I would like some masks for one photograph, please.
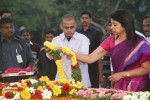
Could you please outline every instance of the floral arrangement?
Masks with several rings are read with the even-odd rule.
[[[41,78],[37,79],[28,79],[22,80],[18,82],[12,83],[0,83],[0,99],[6,99],[17,100],[24,99],[22,100],[36,99],[34,100],[40,99],[44,99],[49,100],[47,99],[54,100],[150,100],[150,92],[131,92],[120,90],[111,89],[101,88],[83,88],[82,83],[78,81],[71,79],[69,81],[63,80],[50,81],[48,77],[46,76],[42,76]]]
[[[146,91],[147,92],[133,92],[129,94],[124,96],[122,100],[150,100],[150,92]]]
[[[130,93],[130,92],[119,90],[112,89],[100,88],[89,88],[85,89],[82,89],[76,92],[76,95],[79,96],[80,96],[86,99],[95,100],[122,100],[122,98],[126,95]]]
[[[67,79],[65,77],[64,70],[62,64],[61,55],[60,57],[60,52],[61,51],[66,54],[68,55],[72,55],[71,60],[72,75],[72,78],[77,81],[81,81],[81,74],[78,62],[77,62],[75,53],[68,48],[66,47],[62,47],[61,50],[59,49],[61,48],[59,48],[55,45],[49,42],[50,41],[45,41],[44,44],[44,46],[51,50],[54,57],[54,61],[56,62],[58,73],[60,77],[60,79]]]
[[[81,97],[85,99],[92,100],[150,100],[150,92],[147,91],[143,92],[132,92],[120,90],[113,89],[99,88],[85,88],[87,89],[82,89],[76,92],[76,95]]]
[[[77,96],[75,95],[78,90],[82,88],[82,83],[78,81],[76,81],[72,79],[68,81],[64,80],[50,81],[48,77],[47,76],[43,76],[37,80],[35,79],[28,79],[22,80],[18,82],[12,83],[1,83],[0,86],[0,92],[2,96],[8,99],[18,100],[23,99],[23,100],[32,99],[49,99],[53,98],[52,100],[55,98],[62,97],[73,97]],[[77,100],[79,99],[75,99],[73,100]],[[64,99],[67,100],[67,98]]]

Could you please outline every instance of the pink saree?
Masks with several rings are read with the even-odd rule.
[[[101,45],[101,47],[110,52],[110,55],[112,59],[112,64],[114,72],[115,73],[130,70],[140,67],[141,67],[141,64],[148,60],[150,60],[150,45],[141,37],[137,43],[136,45],[131,48],[129,48],[126,44],[126,40],[116,45],[114,45],[115,38],[113,34],[112,36],[108,37]],[[147,75],[139,76],[141,77],[124,78],[114,83],[114,88],[117,89],[132,91],[142,91],[149,90],[150,84],[149,77],[148,73]]]

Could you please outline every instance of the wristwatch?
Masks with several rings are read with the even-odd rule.
[[[124,77],[127,78],[125,77],[130,77],[130,74],[128,72],[124,72]]]
[[[129,77],[130,75],[130,74],[126,72],[126,77]]]

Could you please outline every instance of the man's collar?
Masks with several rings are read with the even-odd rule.
[[[1,41],[2,41],[6,40],[2,35],[1,37]],[[13,35],[13,40],[20,40],[14,36]]]
[[[62,40],[67,39],[64,34],[64,31],[60,36]],[[73,38],[77,39],[77,33],[76,31],[72,37]]]
[[[32,45],[33,45],[33,42],[30,41],[29,44]]]
[[[84,31],[83,27],[82,25],[79,29],[79,31]],[[90,25],[87,31],[90,30],[92,30],[92,25]]]

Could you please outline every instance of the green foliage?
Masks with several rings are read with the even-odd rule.
[[[44,81],[41,81],[37,82],[31,85],[32,88],[33,86],[35,90],[36,89],[40,86],[45,86],[46,84],[46,82]]]
[[[54,59],[55,62],[60,56],[60,52],[61,51],[57,50],[52,52]]]
[[[79,66],[75,69],[72,69],[72,78],[76,81],[81,81],[82,77],[81,79],[81,72]]]

